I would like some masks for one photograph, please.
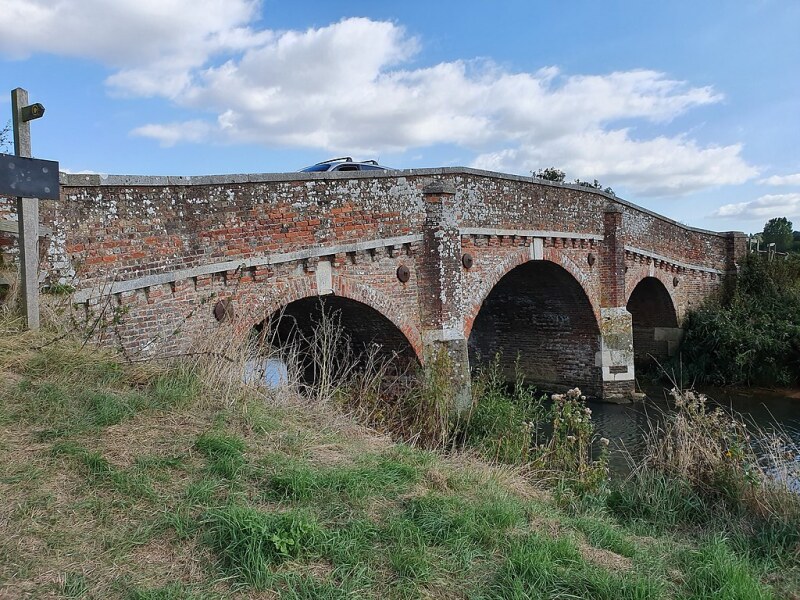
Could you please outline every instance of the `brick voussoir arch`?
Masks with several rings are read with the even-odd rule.
[[[630,282],[626,282],[625,301],[627,305],[636,287],[643,281],[648,278],[653,278],[660,281],[668,295],[672,304],[672,307],[677,319],[678,313],[677,309],[678,305],[675,295],[675,289],[673,285],[673,281],[674,273],[660,269],[655,269],[652,275],[646,265],[640,268],[635,270],[633,277]]]
[[[398,311],[384,295],[374,289],[342,276],[333,276],[333,295],[356,301],[368,306],[390,321],[405,337],[415,354],[418,361],[423,364],[423,352],[422,337],[417,327],[409,317]],[[279,287],[271,289],[253,309],[242,319],[248,329],[293,302],[314,296],[325,297],[319,295],[315,279],[311,277],[303,277],[290,280]]]
[[[465,338],[469,339],[474,323],[486,299],[503,277],[517,267],[529,262],[549,262],[561,267],[570,274],[583,291],[586,298],[590,305],[599,329],[599,309],[596,300],[582,282],[585,275],[576,268],[574,262],[557,250],[548,252],[549,248],[545,250],[545,256],[540,260],[532,259],[528,247],[508,255],[503,262],[486,276],[480,286],[476,286],[477,292],[468,302],[468,310],[465,321]]]

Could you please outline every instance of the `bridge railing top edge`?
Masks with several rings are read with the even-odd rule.
[[[465,167],[441,167],[437,168],[408,169],[385,171],[314,173],[303,173],[299,172],[281,173],[230,174],[191,176],[152,176],[60,173],[61,186],[70,187],[168,186],[214,185],[302,181],[411,177],[426,177],[456,175],[469,175],[500,180],[531,183],[554,188],[569,189],[599,196],[687,231],[726,238],[735,235],[746,235],[739,231],[717,232],[687,225],[604,191],[574,184],[553,182],[529,176],[523,176]]]

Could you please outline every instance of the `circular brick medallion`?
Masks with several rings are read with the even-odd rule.
[[[234,316],[234,311],[233,304],[230,300],[227,299],[221,300],[216,303],[213,310],[213,314],[217,321],[222,322],[232,320]]]
[[[587,257],[587,261],[590,267],[594,265],[596,261],[596,257],[594,253],[589,253]]]
[[[397,269],[396,273],[397,277],[400,282],[405,283],[409,280],[410,276],[410,271],[406,265],[400,265]]]
[[[462,257],[462,262],[463,266],[467,269],[469,269],[473,266],[474,262],[473,256],[469,253],[464,253]]]

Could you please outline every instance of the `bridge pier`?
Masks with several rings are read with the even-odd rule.
[[[464,316],[462,308],[463,286],[461,235],[459,231],[455,200],[455,188],[450,184],[435,182],[422,189],[426,209],[422,243],[422,255],[419,265],[419,300],[425,363],[429,378],[445,379],[452,393],[455,413],[462,414],[470,408],[472,402],[471,389],[471,377],[467,341],[464,334]],[[444,369],[444,374],[433,371]]]
[[[600,349],[597,353],[595,365],[601,369],[603,399],[612,402],[631,402],[635,396],[634,348],[632,315],[627,311],[625,299],[625,256],[624,241],[620,235],[623,213],[621,208],[615,204],[609,204],[604,211],[604,238],[601,248],[602,263],[601,272],[601,302]]]

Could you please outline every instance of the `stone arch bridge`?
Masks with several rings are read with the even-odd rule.
[[[549,390],[578,385],[589,395],[613,400],[632,397],[636,367],[650,357],[662,358],[676,350],[685,313],[722,287],[746,250],[744,234],[710,232],[687,227],[598,190],[464,168],[448,168],[389,172],[240,175],[181,178],[78,175],[63,175],[60,201],[41,201],[41,220],[47,234],[41,245],[44,286],[73,289],[71,303],[89,322],[101,318],[95,335],[135,355],[182,351],[196,337],[221,328],[244,331],[283,308],[302,324],[318,303],[308,300],[323,296],[341,312],[342,324],[357,341],[378,343],[424,363],[438,347],[447,349],[467,390],[470,364],[500,354],[501,367],[511,376],[516,360],[527,378]],[[0,218],[14,210],[11,202],[0,198]]]

